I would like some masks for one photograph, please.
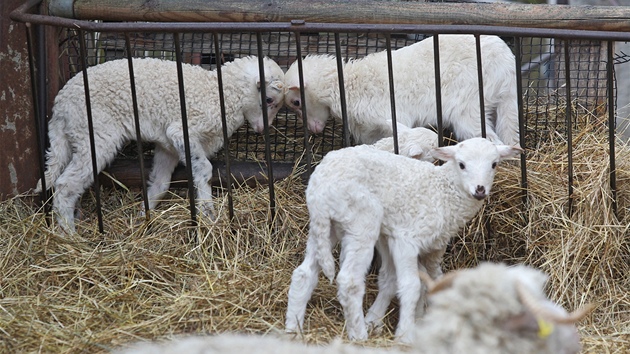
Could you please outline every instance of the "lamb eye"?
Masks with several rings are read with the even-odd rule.
[[[459,165],[460,169],[463,170],[465,169],[465,167],[464,163],[460,162]]]
[[[492,165],[492,169],[495,169],[497,165],[497,162],[493,162]]]
[[[274,102],[273,98],[269,97],[266,98],[266,103],[268,104],[272,104]]]
[[[300,102],[299,100],[295,100],[291,102],[293,106],[298,107],[300,107]]]

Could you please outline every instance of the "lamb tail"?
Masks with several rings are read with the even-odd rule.
[[[65,133],[65,119],[61,119],[53,117],[49,124],[49,132],[50,146],[46,153],[46,169],[45,173],[46,189],[49,190],[60,175],[71,159],[72,153],[72,147]],[[42,190],[42,182],[40,178],[34,191],[39,194]]]
[[[315,216],[311,215],[309,234],[309,238],[313,239],[316,245],[316,256],[319,264],[325,276],[332,282],[335,277],[335,263],[332,251],[333,245],[331,241],[331,222],[329,217],[323,215]]]

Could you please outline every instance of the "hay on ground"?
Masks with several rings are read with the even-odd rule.
[[[234,189],[235,220],[228,221],[226,196],[214,199],[220,217],[215,224],[200,218],[198,226],[192,226],[186,200],[174,195],[145,221],[136,215],[142,206],[137,191],[104,190],[105,234],[98,233],[94,208],[89,193],[83,197],[82,216],[76,237],[59,234],[48,223],[44,214],[20,197],[0,203],[0,352],[40,352],[51,353],[104,352],[134,340],[164,338],[183,333],[215,333],[231,331],[265,334],[282,331],[291,272],[301,262],[308,229],[308,215],[304,201],[304,187],[297,175],[276,183],[276,220],[269,221],[269,193],[265,187]],[[574,140],[574,182],[570,216],[569,211],[566,142],[556,136],[527,155],[528,201],[524,204],[518,163],[502,164],[491,197],[479,215],[452,242],[444,262],[445,270],[474,266],[483,260],[530,264],[549,274],[548,294],[570,311],[586,303],[597,303],[597,309],[579,325],[585,353],[629,353],[630,349],[630,147],[617,146],[618,217],[612,212],[606,138],[587,129]],[[343,315],[336,298],[336,288],[322,278],[308,307],[302,339],[310,343],[322,343],[343,335]],[[396,320],[395,306],[387,319],[388,331],[369,340],[367,346],[391,346]],[[372,302],[376,291],[375,275],[369,275],[367,300]],[[199,244],[189,241],[196,235]]]

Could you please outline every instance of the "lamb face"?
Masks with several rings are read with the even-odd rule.
[[[518,147],[512,147],[504,145],[496,145],[484,138],[472,138],[453,146],[449,146],[436,149],[432,151],[432,156],[443,161],[450,162],[456,165],[456,169],[460,177],[456,179],[463,190],[467,191],[470,196],[478,200],[483,200],[489,195],[496,172],[496,168],[500,160],[510,157],[514,157],[521,153],[522,149]]]
[[[294,62],[287,71],[285,75],[286,90],[285,93],[285,104],[288,108],[296,113],[302,118],[302,109],[306,105],[307,119],[307,126],[310,132],[315,133],[320,133],[324,130],[326,123],[331,116],[330,107],[327,96],[336,95],[338,90],[334,90],[333,85],[338,85],[336,78],[333,78],[330,71],[336,68],[333,58],[328,56],[309,56],[303,59],[305,73],[304,74],[304,86],[305,102],[302,102],[299,80],[299,74],[297,62]],[[317,74],[319,69],[325,69],[328,74],[323,77]],[[320,83],[323,80],[330,80],[325,86]]]
[[[265,74],[266,78],[266,100],[263,106],[260,102],[260,79],[256,83],[256,94],[252,93],[252,97],[257,97],[257,104],[252,103],[245,106],[243,111],[246,119],[254,131],[258,133],[263,133],[264,129],[264,123],[262,109],[261,107],[266,107],[267,111],[268,126],[271,126],[284,101],[284,73],[280,67],[273,61],[264,57]]]

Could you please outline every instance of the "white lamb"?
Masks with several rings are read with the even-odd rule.
[[[165,342],[144,342],[136,343],[115,353],[122,354],[177,354],[181,353],[200,354],[237,354],[246,353],[269,354],[382,354],[386,353],[435,354],[578,354],[581,349],[580,340],[574,323],[584,317],[589,311],[588,307],[570,314],[545,296],[543,290],[546,275],[537,270],[521,265],[510,267],[500,264],[484,263],[475,268],[449,273],[435,283],[430,281],[430,304],[425,317],[414,327],[418,335],[409,348],[366,348],[342,343],[339,339],[322,346],[307,345],[270,335],[262,336],[226,333],[210,336],[192,336],[176,338]]]
[[[481,125],[475,38],[471,35],[439,35],[443,126],[450,127],[460,141],[481,135]],[[386,52],[382,51],[345,63],[343,67],[349,129],[356,143],[370,144],[384,137],[393,135],[391,126],[383,122],[383,118],[391,116],[391,110]],[[486,123],[486,137],[497,144],[519,145],[517,93],[515,58],[509,47],[498,36],[480,36]],[[392,52],[397,122],[410,127],[429,126],[437,127],[437,118],[433,48],[433,37]],[[309,55],[303,60],[304,82],[308,129],[315,133],[321,132],[330,116],[341,121],[341,108],[336,59],[328,55]],[[302,107],[297,62],[294,62],[285,74],[286,87],[285,104],[300,115]]]
[[[410,342],[414,336],[412,330],[418,303],[421,299],[421,283],[416,275],[418,271],[418,257],[431,276],[435,277],[441,274],[441,259],[448,242],[478,212],[491,189],[498,161],[516,156],[522,152],[522,148],[495,144],[484,138],[472,138],[451,146],[437,148],[431,151],[432,157],[446,162],[441,166],[396,155],[362,145],[330,152],[324,157],[311,176],[306,191],[306,201],[310,218],[310,227],[304,261],[293,273],[288,299],[286,330],[290,332],[297,331],[302,327],[307,303],[317,283],[320,268],[332,282],[335,275],[335,265],[331,249],[341,240],[340,268],[337,278],[339,300],[343,308],[349,339],[362,340],[368,338],[366,321],[378,327],[393,296],[399,295],[400,313],[396,334],[403,342]],[[382,260],[379,276],[379,293],[365,320],[362,309],[366,273],[372,258],[375,245]]]
[[[81,72],[69,80],[56,97],[49,126],[50,147],[47,152],[47,167],[45,175],[47,188],[53,187],[55,191],[53,208],[60,226],[66,231],[74,232],[74,207],[81,195],[93,182],[92,166],[83,80]],[[148,194],[150,208],[154,208],[168,189],[172,173],[179,162],[185,162],[185,153],[176,62],[148,58],[133,60],[142,141],[155,143],[153,168],[150,174]],[[216,71],[209,71],[197,66],[183,64],[183,71],[193,178],[200,210],[208,216],[213,217],[212,192],[209,182],[212,175],[212,167],[208,159],[224,146]],[[89,68],[88,73],[98,171],[102,171],[115,157],[124,144],[136,138],[127,58],[108,62]],[[251,56],[226,63],[222,68],[228,136],[244,124],[245,118],[256,132],[261,133],[264,125],[260,93],[258,58]],[[283,70],[272,60],[264,57],[264,65],[267,98],[265,104],[270,125],[283,103]],[[41,190],[41,182],[36,189]]]
[[[562,307],[548,299],[543,292],[547,276],[539,270],[524,265],[508,266],[503,264],[483,263],[474,268],[448,273],[435,284],[430,284],[428,309],[426,315],[416,324],[416,335],[412,352],[439,354],[465,353],[470,354],[504,354],[508,353],[529,354],[578,354],[581,350],[580,340],[575,324],[591,311],[592,306],[587,306],[568,315]]]

